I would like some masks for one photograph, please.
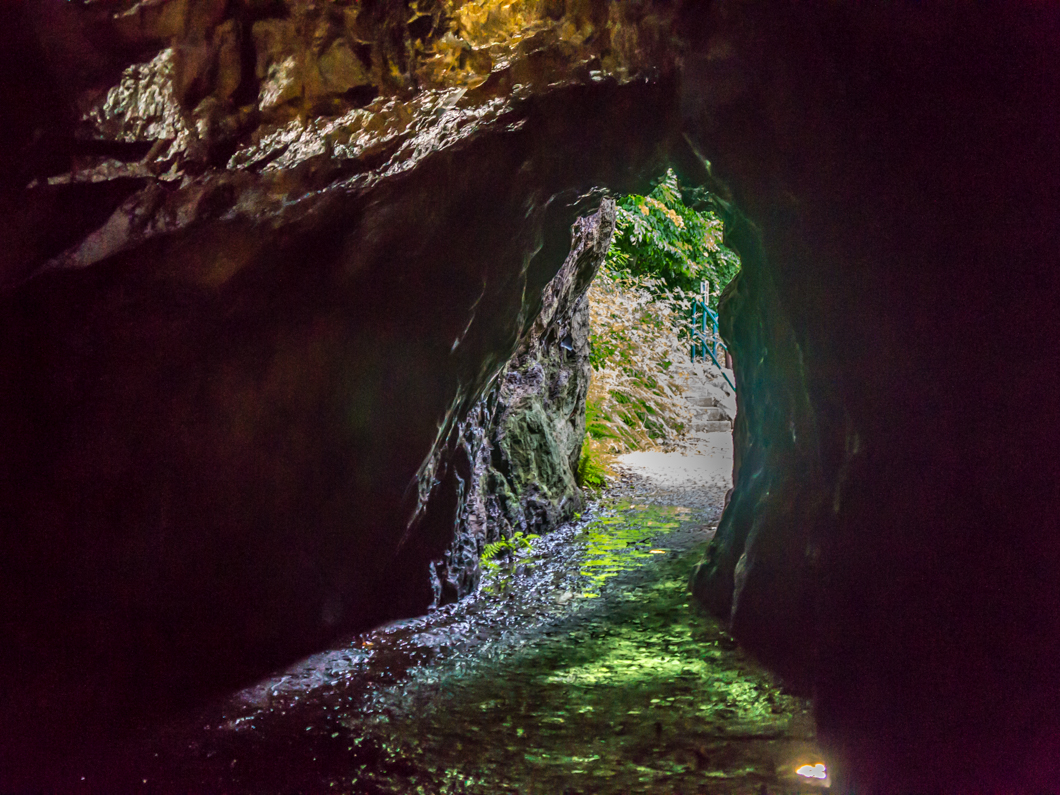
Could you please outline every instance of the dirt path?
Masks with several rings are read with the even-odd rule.
[[[787,694],[738,649],[724,630],[689,603],[687,580],[720,515],[720,500],[728,486],[724,440],[684,457],[636,455],[623,462],[623,476],[590,517],[501,555],[477,596],[418,619],[398,623],[358,637],[332,651],[315,656],[218,704],[134,741],[104,763],[63,772],[62,790],[103,792],[296,793],[790,793],[815,791],[810,780],[794,775],[797,766],[817,762],[807,704]]]

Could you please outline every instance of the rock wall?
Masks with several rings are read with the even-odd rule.
[[[741,380],[737,488],[695,590],[753,650],[814,696],[821,735],[831,748],[838,788],[869,792],[1049,791],[1060,778],[1060,533],[1057,528],[1060,252],[1059,16],[1048,4],[931,5],[600,0],[507,4],[493,15],[481,2],[173,0],[169,2],[32,0],[0,7],[0,98],[0,365],[1,643],[0,771],[113,738],[143,718],[234,685],[369,623],[416,611],[472,585],[471,566],[446,558],[466,495],[440,486],[454,469],[468,485],[480,462],[451,439],[471,410],[498,412],[505,387],[494,380],[539,314],[543,292],[568,255],[571,224],[600,201],[593,189],[640,190],[669,164],[733,203],[732,236],[748,267],[726,299],[725,329]],[[530,502],[509,502],[506,522],[535,515]]]
[[[814,697],[819,734],[831,751],[836,790],[863,793],[1048,791],[1060,777],[1060,663],[1060,537],[1057,533],[1058,414],[1057,225],[1043,222],[1060,208],[1060,150],[1046,142],[1059,127],[1060,79],[1045,65],[1060,53],[1060,21],[1054,11],[1017,4],[961,12],[942,6],[856,8],[851,5],[723,3],[687,7],[683,28],[692,39],[684,65],[683,123],[745,219],[734,213],[730,231],[746,267],[723,304],[724,336],[734,349],[739,391],[736,490],[693,588],[702,601],[728,620],[742,643]]]
[[[438,3],[426,16],[403,3],[40,2],[3,8],[15,69],[0,76],[13,103],[0,189],[0,450],[0,501],[3,505],[0,673],[15,686],[0,691],[0,770],[46,768],[60,756],[133,730],[137,722],[236,686],[348,633],[428,609],[441,585],[435,565],[449,550],[461,501],[443,488],[423,511],[449,436],[491,386],[539,315],[545,290],[570,252],[572,222],[600,204],[599,185],[636,190],[662,168],[677,118],[673,75],[644,72],[604,35],[579,48],[565,44],[564,24],[581,40],[608,21],[589,5],[563,18],[539,17],[531,35],[481,43],[502,61],[486,69],[475,52],[423,49],[450,30]],[[551,512],[552,494],[536,503],[527,495],[511,516]]]
[[[520,341],[517,351],[497,375],[493,385],[455,429],[438,472],[438,483],[426,499],[425,510],[452,501],[458,505],[452,532],[454,541],[442,559],[434,562],[435,605],[451,602],[471,592],[479,582],[481,555],[485,545],[518,532],[544,534],[570,518],[585,505],[576,477],[585,431],[585,403],[590,379],[588,287],[605,257],[615,225],[614,201],[605,198],[597,212],[577,220],[572,230],[571,252],[557,274],[544,290],[541,312]]]
[[[821,459],[822,439],[825,433],[807,388],[806,366],[797,338],[772,281],[759,230],[743,215],[731,210],[725,240],[741,253],[742,270],[726,289],[720,301],[720,331],[735,362],[737,412],[734,424],[734,488],[716,535],[694,577],[693,593],[710,611],[728,621],[733,632],[763,661],[783,675],[789,686],[811,695],[816,651],[814,579],[819,575],[821,522],[828,518],[828,477]]]

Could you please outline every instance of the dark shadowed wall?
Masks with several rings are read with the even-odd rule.
[[[821,734],[834,753],[839,786],[863,792],[1049,791],[1060,778],[1060,573],[1057,529],[1060,201],[1060,22],[1051,6],[1014,3],[944,5],[586,0],[544,3],[487,31],[461,21],[458,4],[177,1],[173,3],[36,1],[2,9],[0,204],[0,448],[2,671],[0,759],[33,764],[96,738],[106,742],[143,718],[238,683],[359,627],[425,608],[454,533],[458,501],[430,508],[434,521],[408,524],[421,498],[431,493],[442,451],[539,314],[542,291],[568,256],[570,223],[600,202],[593,189],[640,190],[669,164],[731,203],[730,234],[748,266],[726,297],[724,324],[740,378],[737,491],[693,587],[749,648],[814,697]]]

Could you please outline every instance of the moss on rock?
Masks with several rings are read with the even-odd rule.
[[[517,532],[542,534],[570,519],[585,506],[577,475],[585,432],[585,404],[591,370],[589,362],[589,316],[586,292],[606,254],[614,227],[615,204],[607,199],[595,213],[578,220],[572,230],[571,251],[562,268],[545,288],[540,312],[521,338],[517,350],[497,375],[492,387],[465,420],[448,455],[451,461],[466,460],[471,471],[453,477],[447,488],[455,490],[459,504],[454,541],[435,566],[435,599],[442,604],[461,597],[478,585],[481,553],[487,544],[512,537]]]

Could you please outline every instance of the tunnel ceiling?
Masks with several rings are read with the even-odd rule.
[[[730,203],[729,235],[746,263],[722,313],[740,377],[736,495],[693,588],[752,651],[815,696],[819,729],[851,777],[872,791],[989,789],[1000,774],[1029,787],[1056,780],[1060,755],[1056,521],[1058,162],[1057,12],[1030,4],[954,7],[597,0],[358,2],[175,0],[163,3],[41,0],[2,8],[0,171],[0,468],[5,680],[26,683],[0,696],[5,758],[32,762],[48,749],[108,740],[144,717],[240,683],[346,633],[426,606],[428,565],[452,543],[452,521],[409,523],[448,433],[511,354],[569,249],[571,222],[599,204],[599,190],[638,191],[669,165]]]

